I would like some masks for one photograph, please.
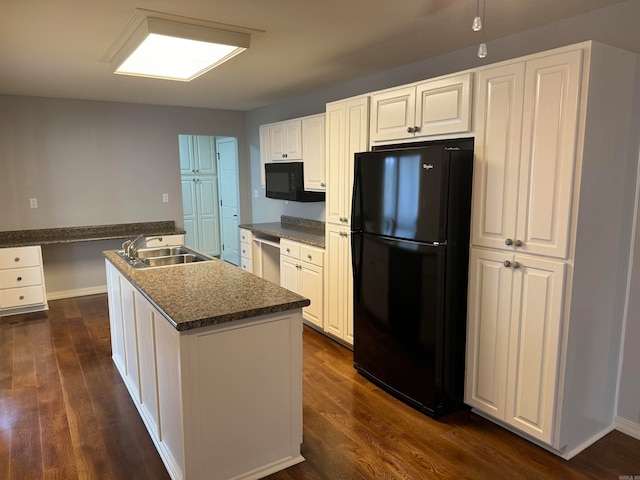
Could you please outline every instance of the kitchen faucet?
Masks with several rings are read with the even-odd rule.
[[[134,239],[125,241],[122,245],[126,255],[129,259],[133,259],[139,249],[140,248],[150,241],[156,239],[162,241],[163,237],[161,236],[151,237],[143,239],[140,245],[136,246],[136,242],[142,238],[145,234],[141,234]]]

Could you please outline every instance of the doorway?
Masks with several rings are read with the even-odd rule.
[[[180,168],[181,174],[185,236],[185,244],[209,255],[217,257],[235,265],[239,264],[238,212],[239,208],[237,152],[237,139],[233,137],[224,137],[193,135],[179,135]]]

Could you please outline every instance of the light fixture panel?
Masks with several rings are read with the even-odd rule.
[[[250,34],[242,31],[235,31],[225,28],[218,28],[218,24],[201,21],[192,24],[165,18],[156,18],[142,15],[142,19],[111,59],[112,70],[117,74],[157,78],[182,81],[190,81],[249,48]]]

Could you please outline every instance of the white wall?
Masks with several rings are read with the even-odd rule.
[[[182,201],[177,137],[181,133],[238,137],[239,171],[242,182],[249,178],[245,131],[245,113],[232,111],[0,95],[0,231],[172,220],[182,227]],[[87,291],[104,288],[105,278],[101,252],[106,248],[103,242],[90,242],[47,247],[43,248],[47,289],[54,297],[72,290]],[[245,200],[241,215],[250,215],[250,200]],[[29,208],[29,198],[38,198],[38,209]],[[169,203],[162,203],[162,193],[169,193]]]

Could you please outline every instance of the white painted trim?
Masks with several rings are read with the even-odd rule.
[[[84,296],[98,294],[107,293],[107,284],[103,285],[78,289],[62,291],[54,292],[47,292],[47,299],[48,301],[68,298]]]
[[[583,442],[572,450],[563,452],[561,455],[564,460],[569,460],[581,452],[601,439],[606,435],[615,429],[613,424],[612,424],[594,435],[587,440]]]
[[[623,433],[640,440],[640,424],[624,418],[617,416],[614,419],[614,423],[615,429]]]

